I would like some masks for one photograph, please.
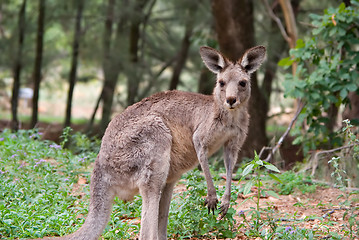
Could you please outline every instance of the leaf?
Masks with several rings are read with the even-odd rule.
[[[267,193],[267,194],[278,199],[281,197],[275,192],[270,190],[269,190],[265,192]]]
[[[303,39],[298,39],[296,42],[296,49],[302,48],[305,47],[305,43],[304,43]]]
[[[271,164],[263,165],[266,166],[264,167],[272,171],[280,173],[280,170],[278,168]]]
[[[347,97],[348,93],[347,89],[343,88],[344,89],[341,89],[340,93],[340,97],[343,99]]]
[[[251,189],[252,185],[253,187],[253,183],[254,182],[250,181],[246,183],[244,187],[243,194],[244,195],[246,195],[250,193]]]
[[[283,183],[282,180],[275,175],[271,173],[269,173],[269,176],[273,179],[278,182]]]
[[[354,83],[351,83],[347,84],[345,88],[349,91],[356,91],[358,89],[358,85]]]
[[[279,66],[284,67],[288,67],[292,65],[294,61],[295,60],[291,59],[291,57],[289,57],[281,59],[278,63]]]
[[[254,166],[253,164],[248,164],[250,165],[247,165],[245,169],[244,169],[242,173],[242,177],[243,177],[249,174],[252,170]]]

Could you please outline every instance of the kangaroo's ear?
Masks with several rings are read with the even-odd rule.
[[[265,59],[266,55],[266,48],[263,46],[258,46],[247,50],[239,61],[238,61],[241,66],[249,73],[253,73],[254,72],[258,69]]]
[[[207,68],[214,73],[216,73],[217,74],[229,64],[229,60],[224,57],[221,53],[214,49],[209,47],[208,47],[205,46],[200,48],[200,54],[203,61]]]

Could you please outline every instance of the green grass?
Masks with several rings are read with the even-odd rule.
[[[77,202],[78,196],[72,194],[72,188],[77,181],[79,176],[89,179],[90,174],[88,167],[89,163],[93,160],[93,156],[86,157],[81,155],[75,156],[70,152],[62,150],[61,146],[45,141],[39,141],[41,135],[35,131],[19,131],[16,135],[8,131],[4,131],[0,136],[0,228],[1,238],[7,239],[40,237],[46,235],[61,235],[73,231],[83,222],[83,218],[76,218],[77,215],[82,214],[86,215],[87,204],[87,200]]]
[[[65,149],[53,142],[40,140],[41,136],[36,130],[20,131],[15,134],[8,130],[6,130],[0,134],[0,239],[37,238],[47,236],[57,236],[72,233],[83,224],[87,211],[89,200],[89,185],[91,169],[91,163],[95,160],[96,154],[93,150],[99,145],[80,134],[69,135],[69,131],[61,138],[67,141],[71,140],[72,151]],[[213,237],[231,237],[235,236],[234,226],[235,222],[233,218],[235,211],[232,207],[223,221],[216,221],[219,211],[218,209],[215,215],[207,215],[207,208],[203,206],[206,189],[204,177],[196,170],[189,173],[181,180],[187,187],[187,191],[180,194],[175,194],[171,205],[170,222],[168,228],[169,235],[179,238],[198,237],[204,236]],[[136,196],[134,201],[125,203],[116,198],[112,213],[111,219],[102,236],[106,239],[133,239],[140,229],[139,221],[141,213],[141,206],[142,200],[140,196]],[[87,184],[81,185],[77,184],[79,179],[86,179]],[[219,188],[219,194],[223,195],[224,189]]]

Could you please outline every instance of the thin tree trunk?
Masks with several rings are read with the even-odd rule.
[[[182,41],[180,52],[178,54],[176,64],[174,68],[169,88],[169,90],[177,89],[178,83],[179,85],[180,77],[181,73],[185,65],[187,58],[191,42],[190,41],[191,35],[192,37],[193,28],[191,23],[188,23],[186,27],[185,33],[183,38]]]
[[[96,102],[96,104],[91,117],[86,131],[88,134],[92,132],[92,130],[96,114],[97,111],[99,107],[100,103],[102,99],[103,92],[102,90]]]
[[[135,3],[134,8],[134,13],[131,20],[130,34],[129,43],[130,63],[131,65],[128,77],[127,100],[127,105],[132,105],[136,100],[138,93],[138,89],[140,81],[140,77],[138,73],[139,51],[139,43],[141,38],[140,29],[141,25],[145,19],[143,12],[143,10],[147,3],[147,0],[140,0]]]
[[[19,17],[18,28],[19,32],[18,39],[18,46],[17,53],[15,57],[13,72],[14,76],[14,79],[12,91],[11,105],[12,117],[12,130],[17,131],[19,127],[18,115],[17,114],[18,106],[19,88],[20,90],[21,79],[20,81],[22,66],[22,57],[24,41],[25,33],[25,28],[26,6],[27,0],[23,0],[19,13]]]
[[[288,42],[290,49],[295,48],[297,39],[297,29],[296,25],[295,16],[292,6],[291,1],[289,0],[279,0],[283,13],[284,16],[287,33],[289,37]],[[294,75],[296,72],[297,64],[293,62],[292,67],[292,74]]]
[[[71,64],[71,68],[69,76],[69,86],[67,104],[65,122],[65,127],[70,126],[71,124],[71,115],[72,105],[73,93],[76,81],[77,69],[78,61],[79,49],[81,33],[81,24],[82,14],[84,6],[84,0],[78,0],[77,3],[77,12],[75,26],[73,44],[72,57]]]
[[[112,112],[113,98],[115,90],[120,69],[119,52],[120,47],[119,41],[121,33],[123,29],[123,18],[120,18],[117,25],[115,44],[111,44],[111,40],[113,29],[114,12],[115,4],[115,0],[109,0],[108,3],[106,20],[105,21],[105,29],[103,45],[104,50],[103,69],[105,78],[102,92],[101,96],[103,101],[102,116],[100,125],[100,129],[103,134],[110,120]]]
[[[38,26],[36,42],[36,56],[34,65],[33,76],[34,86],[33,107],[31,125],[33,129],[36,125],[38,121],[38,106],[39,94],[41,78],[42,61],[43,55],[43,43],[44,35],[45,13],[45,0],[39,0],[39,5]]]

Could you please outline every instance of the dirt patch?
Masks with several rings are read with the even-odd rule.
[[[278,225],[294,228],[300,228],[311,229],[319,231],[324,238],[330,232],[342,233],[343,225],[348,223],[348,217],[344,215],[348,208],[339,204],[345,200],[338,197],[343,194],[339,189],[331,188],[318,187],[315,193],[307,194],[296,193],[289,195],[280,195],[280,198],[276,198],[271,196],[264,198],[260,198],[259,203],[261,209],[271,209],[269,216],[276,221]],[[250,219],[247,215],[251,209],[256,208],[256,203],[257,199],[254,195],[253,198],[241,203],[246,199],[237,199],[238,206],[235,206],[237,212],[243,211],[248,221]],[[239,227],[242,224],[246,225],[243,218],[237,214],[235,218]],[[240,228],[238,239],[245,239],[245,228]],[[252,187],[252,192],[256,195],[258,190]],[[359,207],[358,203],[349,207]],[[262,220],[268,217],[264,216]]]

